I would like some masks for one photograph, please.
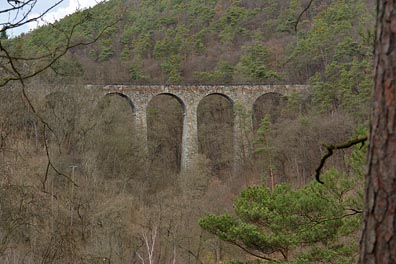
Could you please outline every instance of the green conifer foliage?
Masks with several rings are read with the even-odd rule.
[[[365,149],[356,148],[347,160],[350,167],[350,175],[343,175],[335,169],[328,170],[322,176],[326,183],[322,185],[313,180],[307,186],[301,189],[294,189],[288,184],[277,185],[273,190],[264,186],[253,186],[244,190],[234,202],[233,207],[236,215],[227,213],[220,215],[208,214],[198,222],[202,228],[223,240],[242,248],[252,255],[262,259],[283,263],[349,263],[353,261],[358,250],[356,235],[360,227],[360,216],[362,197],[362,186],[364,174],[362,170],[365,162]]]

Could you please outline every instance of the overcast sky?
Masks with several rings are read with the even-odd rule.
[[[16,36],[23,32],[27,32],[31,30],[40,25],[57,20],[61,19],[67,15],[72,13],[79,9],[84,9],[95,5],[104,0],[65,0],[53,9],[44,17],[44,21],[33,22],[7,33],[10,37]],[[37,16],[45,11],[50,7],[59,1],[53,0],[38,0],[30,16],[30,17]],[[1,22],[13,20],[16,14],[7,13],[9,14],[0,14],[0,20]],[[0,11],[10,7],[6,0],[0,0]]]

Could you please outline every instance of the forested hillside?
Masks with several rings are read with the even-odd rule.
[[[90,13],[90,20],[76,29],[75,38],[80,40],[96,34],[102,27],[120,19],[98,42],[88,47],[77,48],[71,51],[68,56],[71,64],[63,65],[64,71],[82,75],[85,83],[205,83],[209,84],[252,83],[308,83],[310,78],[317,74],[331,78],[331,72],[351,69],[346,64],[352,64],[356,67],[365,67],[365,60],[371,53],[373,13],[372,7],[373,1],[365,0],[343,1],[316,1],[301,18],[296,28],[297,18],[309,1],[286,0],[272,1],[193,0],[189,1],[167,0],[162,1],[136,0],[112,0],[85,11]],[[31,52],[47,49],[59,42],[64,41],[58,29],[46,26],[19,38],[18,49]],[[58,28],[69,29],[79,15],[72,15],[59,22]]]
[[[310,0],[110,0],[13,39],[0,36],[1,43],[15,60],[14,67],[26,76],[47,64],[66,44],[87,43],[72,48],[57,62],[22,84],[10,81],[0,89],[0,263],[148,263],[152,264],[261,263],[352,263],[356,261],[361,209],[366,145],[339,151],[328,160],[323,170],[324,186],[312,181],[314,173],[325,150],[321,144],[334,144],[367,134],[368,108],[372,83],[373,0],[334,0],[314,1],[309,9],[302,13]],[[147,146],[137,130],[130,102],[117,94],[106,96],[94,104],[87,84],[310,84],[307,93],[293,93],[286,98],[274,92],[260,97],[252,109],[247,109],[218,94],[207,95],[198,105],[197,118],[199,151],[188,170],[180,170],[181,143],[185,110],[177,99],[167,94],[156,95],[147,106]],[[0,51],[0,83],[13,75],[4,52]],[[244,141],[243,149],[235,154],[234,140]],[[233,170],[236,155],[241,166]],[[98,41],[90,43],[99,34]]]

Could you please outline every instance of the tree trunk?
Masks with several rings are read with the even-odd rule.
[[[375,78],[372,107],[368,159],[368,174],[366,182],[366,187],[363,230],[359,263],[365,264],[376,263],[381,264],[396,263],[396,133],[395,129],[396,109],[396,0],[377,0],[376,40],[375,47]]]

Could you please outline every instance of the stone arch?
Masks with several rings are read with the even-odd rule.
[[[220,96],[225,98],[230,102],[232,106],[234,105],[234,101],[231,97],[224,93],[218,92],[211,92],[213,93],[206,94],[200,101],[198,105],[199,107],[199,105],[202,101],[203,100],[208,97],[213,96]]]
[[[256,130],[259,126],[261,120],[264,116],[268,114],[270,119],[271,123],[275,123],[280,117],[281,113],[281,109],[284,104],[285,97],[282,94],[274,92],[271,92],[260,95],[254,102],[253,105],[253,111],[252,115],[253,121],[253,129]]]
[[[183,110],[183,112],[184,114],[186,110],[186,106],[183,100],[178,96],[173,93],[165,92],[161,93],[159,93],[154,95],[149,101],[148,104],[150,104],[150,103],[154,98],[162,95],[166,95],[172,97],[178,101]]]
[[[205,96],[199,101],[197,109],[198,142],[198,152],[203,154],[211,160],[212,167],[212,171],[220,177],[231,174],[232,166],[234,159],[234,149],[233,145],[234,141],[234,118],[233,109],[234,101],[227,95],[223,93],[210,93]]]
[[[142,149],[136,127],[136,110],[135,105],[127,94],[117,91],[112,91],[101,95],[95,107],[92,120],[95,125],[90,133],[89,142],[91,150],[96,154],[95,160],[98,173],[107,179],[127,179],[142,180],[144,172],[144,163],[141,157]]]
[[[105,98],[107,96],[119,96],[124,99],[127,100],[127,101],[131,108],[132,114],[134,117],[136,114],[136,108],[133,102],[126,94],[119,92],[110,92],[105,94]]]
[[[153,177],[152,187],[154,192],[168,186],[172,186],[177,178],[173,178],[182,168],[183,134],[186,112],[186,106],[183,100],[178,96],[172,93],[165,92],[156,94],[151,98],[147,104],[146,110],[147,116],[147,138],[149,155],[151,164],[150,173]],[[158,177],[164,173],[169,177]]]

